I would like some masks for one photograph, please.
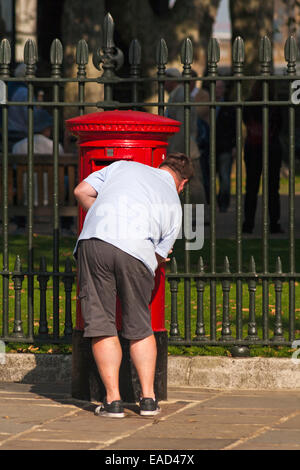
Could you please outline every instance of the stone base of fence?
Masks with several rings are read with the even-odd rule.
[[[168,386],[180,386],[217,389],[272,390],[300,390],[300,364],[295,364],[288,358],[237,358],[204,356],[188,357],[168,356]],[[19,382],[31,384],[42,383],[68,383],[71,389],[72,375],[72,355],[34,354],[5,354],[5,364],[0,364],[0,382]]]
[[[270,389],[276,390],[293,389],[300,389],[300,360],[297,365],[289,358],[237,358],[225,357],[197,356],[192,358],[186,357],[169,357],[168,378],[168,385],[218,389],[243,389],[247,390],[255,389],[259,390]]]

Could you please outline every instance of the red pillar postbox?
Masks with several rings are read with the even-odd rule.
[[[73,118],[66,121],[68,131],[77,136],[80,150],[79,159],[79,182],[91,173],[104,167],[115,161],[123,159],[134,161],[156,167],[165,159],[168,137],[179,131],[180,123],[168,118],[148,113],[136,111],[125,111],[116,110],[93,113]],[[157,269],[155,280],[155,285],[150,306],[152,323],[152,327],[158,343],[158,359],[160,356],[159,343],[166,343],[163,348],[167,349],[167,333],[165,329],[165,270],[163,266]],[[76,326],[74,334],[78,336],[83,330],[83,322],[81,314],[79,301],[77,301]],[[78,222],[78,232],[82,230],[85,214],[83,209],[79,207]],[[117,326],[120,331],[122,318],[121,309],[117,301],[116,309]],[[166,398],[166,391],[161,393],[157,390],[158,398]],[[74,394],[82,398],[83,393],[74,391]],[[80,372],[76,371],[74,374],[79,381]],[[73,341],[73,356],[77,356],[74,350],[75,345]],[[161,335],[166,339],[161,342]],[[97,393],[94,398],[100,398]],[[126,392],[125,399],[129,400]],[[77,362],[82,360],[78,358]]]

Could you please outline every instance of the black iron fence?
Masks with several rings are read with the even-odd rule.
[[[282,75],[272,73],[272,48],[268,37],[261,38],[259,54],[260,75],[243,76],[244,46],[242,38],[235,38],[232,54],[232,75],[220,76],[218,70],[220,54],[218,41],[211,38],[207,53],[207,75],[199,77],[192,76],[193,46],[189,38],[184,41],[181,49],[182,77],[178,80],[184,84],[184,101],[168,105],[184,107],[184,137],[186,154],[190,154],[190,124],[192,107],[209,106],[210,206],[209,259],[203,260],[200,249],[197,270],[192,270],[190,250],[184,249],[184,265],[178,271],[175,258],[171,262],[167,276],[166,290],[170,287],[170,344],[191,345],[225,345],[246,346],[252,344],[290,345],[295,339],[297,328],[295,307],[296,289],[300,274],[296,272],[295,219],[295,119],[296,105],[292,95],[295,90],[297,51],[296,39],[289,37],[285,45],[286,71]],[[104,44],[93,55],[94,66],[102,73],[96,78],[88,78],[85,73],[89,57],[88,44],[83,40],[79,41],[76,52],[77,76],[73,78],[62,77],[63,49],[59,39],[53,42],[50,53],[51,74],[46,79],[36,76],[37,51],[34,41],[28,40],[25,46],[24,59],[26,67],[24,81],[28,92],[27,99],[21,102],[8,101],[7,96],[7,85],[20,80],[10,75],[10,46],[7,40],[2,40],[0,47],[0,78],[4,92],[2,99],[2,268],[1,272],[2,292],[2,339],[6,341],[28,341],[67,342],[71,340],[75,305],[75,269],[69,257],[63,269],[60,264],[59,141],[64,124],[62,111],[71,107],[84,114],[87,108],[104,109],[146,109],[155,107],[160,115],[164,114],[167,103],[165,88],[168,51],[165,41],[160,38],[156,49],[157,75],[150,77],[141,77],[141,46],[137,40],[132,41],[129,51],[130,74],[122,79],[116,74],[122,64],[123,55],[113,42],[113,19],[107,14],[103,29]],[[52,250],[52,268],[48,270],[44,258],[40,259],[39,269],[35,268],[37,261],[33,252],[34,195],[34,123],[35,91],[42,86],[48,86],[51,97],[37,104],[53,113],[53,141],[52,236],[47,250]],[[289,222],[286,244],[288,251],[288,269],[283,273],[281,258],[277,259],[275,272],[270,272],[269,248],[268,193],[269,155],[269,118],[270,106],[287,110],[287,127],[289,178],[288,192]],[[243,244],[247,243],[242,234],[243,204],[242,175],[243,147],[243,110],[254,106],[261,107],[263,127],[262,144],[262,191],[261,272],[256,272],[255,261],[251,256],[248,271],[243,270]],[[217,273],[216,192],[216,117],[219,107],[234,107],[235,120],[236,174],[235,203],[235,271],[224,253],[224,269]],[[28,127],[27,184],[27,266],[23,271],[19,255],[11,254],[9,230],[9,180],[10,148],[8,122],[8,111],[11,106],[27,106]],[[190,82],[205,83],[209,93],[209,99],[200,103],[192,101],[190,94]],[[231,86],[231,100],[218,101],[216,95],[216,82],[220,79]],[[252,101],[244,99],[244,92],[254,81],[261,82],[262,97]],[[86,86],[92,83],[103,92],[103,101],[89,102],[85,100]],[[63,87],[70,82],[78,86],[77,100],[66,102],[63,98]],[[147,102],[140,100],[141,88],[150,85],[157,87],[156,99]],[[281,99],[269,94],[274,82],[287,88],[287,94]],[[130,93],[127,102],[115,101],[115,90],[123,88]],[[269,296],[271,287],[275,293],[272,317]],[[51,292],[51,315],[46,299],[49,288]],[[190,202],[190,188],[185,191],[184,204]],[[65,315],[64,329],[60,332],[60,318]],[[49,335],[48,316],[54,325]],[[11,256],[16,256],[14,267],[10,267]],[[283,294],[287,300],[287,307],[282,307]],[[24,321],[28,326],[23,329]],[[258,292],[261,300],[257,301]]]

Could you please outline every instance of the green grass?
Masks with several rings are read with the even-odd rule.
[[[276,272],[276,259],[280,254],[283,272],[288,272],[289,257],[289,245],[288,240],[280,239],[270,239],[269,244],[269,272]],[[224,272],[224,256],[228,256],[232,272],[235,272],[236,264],[236,244],[231,240],[217,240],[216,257],[217,272]],[[249,271],[249,265],[250,257],[253,256],[256,262],[256,273],[262,272],[262,245],[261,240],[253,239],[248,239],[243,245],[243,272]],[[282,321],[284,329],[284,337],[288,341],[289,309],[289,287],[287,283],[282,283]],[[197,266],[199,255],[203,257],[205,269],[209,273],[210,257],[210,245],[209,240],[205,240],[204,246],[200,253],[191,251],[191,272],[197,272]],[[217,338],[221,336],[223,312],[223,297],[222,284],[217,281],[216,290],[216,320]],[[242,306],[243,322],[243,337],[248,336],[249,308],[249,297],[248,284],[243,281],[243,302]],[[269,337],[272,338],[274,331],[275,310],[276,296],[274,283],[270,282],[269,289]],[[262,339],[262,282],[258,280],[256,290],[256,319],[258,335]],[[181,336],[184,332],[184,286],[182,280],[178,286],[178,322]],[[229,310],[231,325],[231,334],[235,338],[236,295],[235,284],[231,283]],[[196,293],[196,283],[192,279],[191,284],[191,331],[193,336],[196,329],[197,300]],[[204,292],[204,317],[206,329],[205,333],[208,338],[210,334],[210,294],[209,285],[207,285]],[[174,247],[173,254],[176,258],[179,272],[184,271],[184,261],[183,240],[178,240]],[[296,338],[300,333],[300,284],[295,282]],[[170,320],[169,313],[171,301],[170,289],[166,289],[166,329],[170,327]],[[296,240],[296,269],[299,273],[300,265],[300,240]]]
[[[283,273],[289,271],[289,243],[288,239],[269,239],[269,272],[275,272],[276,268],[276,261],[279,255],[281,257]],[[253,256],[256,264],[256,272],[261,272],[263,268],[262,263],[262,241],[259,239],[245,239],[242,245],[242,268],[244,272],[248,272],[251,255]],[[218,239],[216,242],[216,264],[217,272],[224,272],[224,261],[226,255],[229,260],[232,272],[235,272],[236,266],[236,243],[231,239]],[[190,251],[191,268],[192,272],[196,272],[200,255],[204,259],[205,268],[209,273],[210,257],[210,240],[206,238],[202,249],[198,251]],[[184,269],[184,240],[177,240],[174,246],[173,253],[177,261],[178,271]],[[295,241],[295,251],[296,269],[298,273],[300,269],[300,239]]]
[[[183,346],[169,346],[168,351],[169,355],[180,356],[187,356],[191,357],[198,356],[220,356],[231,357],[232,355],[231,348],[227,347],[215,346],[217,347],[208,346],[204,347],[194,346],[187,347]],[[292,349],[291,347],[281,346],[265,347],[259,346],[250,346],[250,357],[288,357],[290,358],[292,354],[296,349]]]
[[[47,269],[50,273],[53,269],[53,261],[52,236],[35,235],[33,241],[34,265],[34,271],[40,271],[40,258],[44,257],[46,261]],[[17,235],[9,237],[9,270],[14,271],[16,256],[19,255],[22,263],[22,271],[26,272],[27,268],[27,240],[25,236]],[[76,275],[76,265],[72,255],[76,240],[72,237],[63,237],[60,239],[59,256],[59,272],[65,272],[65,259],[70,258],[72,262],[72,269]],[[50,277],[47,284],[46,301],[46,307],[49,331],[50,335],[53,331],[53,279]],[[35,275],[34,286],[34,335],[38,334],[40,303],[40,291],[39,284]],[[21,309],[24,333],[27,334],[27,279],[25,275],[22,285],[21,296]],[[59,284],[59,302],[60,324],[60,335],[63,335],[64,325],[65,299],[65,287],[62,279]],[[10,276],[9,285],[9,316],[10,332],[13,328],[14,316],[15,295],[13,279]],[[76,279],[72,289],[71,297],[72,301],[73,322],[75,322],[76,302]],[[2,296],[2,275],[0,281],[0,291]],[[2,266],[2,252],[0,255],[0,262]],[[0,323],[2,329],[2,317]]]
[[[7,345],[8,350],[15,352],[56,353],[70,353],[72,348],[68,345],[55,345],[51,344],[43,345],[37,343],[33,345],[12,342]],[[35,236],[34,241],[34,269],[39,270],[40,257],[45,256],[48,270],[52,271],[52,237],[44,236]],[[230,348],[224,347],[199,346],[181,347],[169,346],[169,354],[200,355],[230,355]],[[232,240],[217,240],[216,256],[217,266],[217,272],[223,272],[224,258],[225,254],[229,258],[232,272],[235,272],[236,262],[236,246]],[[289,249],[288,240],[276,239],[271,239],[269,247],[270,271],[276,271],[276,257],[280,254],[284,271],[288,271],[288,259]],[[20,255],[23,271],[27,269],[27,254],[26,237],[18,236],[9,237],[9,268],[13,272],[16,255]],[[248,272],[250,256],[254,256],[256,263],[257,272],[262,271],[261,240],[247,239],[243,245],[243,270]],[[267,348],[251,346],[251,355],[280,356],[290,357],[291,349],[287,347],[280,347]],[[72,253],[76,238],[67,237],[60,240],[60,271],[63,272],[66,258],[72,258]],[[191,271],[196,273],[199,254],[203,257],[206,269],[209,273],[210,245],[207,239],[201,252],[191,252]],[[262,337],[262,284],[258,281],[256,295],[256,318],[259,336]],[[216,299],[217,334],[220,338],[222,323],[222,284],[217,282]],[[243,336],[247,336],[249,309],[249,296],[247,283],[243,283]],[[47,313],[49,332],[52,333],[53,307],[53,283],[50,277],[47,287]],[[195,281],[191,280],[191,331],[194,336],[196,325],[197,303]],[[288,328],[288,285],[283,282],[282,295],[282,308],[283,322],[286,339]],[[38,332],[40,292],[38,283],[35,277],[34,290],[34,332]],[[270,282],[269,302],[270,306],[269,315],[270,338],[273,334],[275,306],[275,294],[274,285]],[[183,282],[180,282],[178,296],[179,328],[182,336],[184,332],[184,322],[183,307],[184,303],[183,288]],[[9,286],[9,316],[10,332],[12,332],[14,317],[14,284],[10,277]],[[235,338],[235,286],[232,282],[230,294],[230,305],[231,333]],[[183,242],[179,239],[175,244],[173,253],[177,260],[179,272],[183,270],[184,262]],[[27,301],[26,297],[27,281],[25,277],[22,287],[21,305],[24,330],[26,335]],[[206,330],[205,334],[209,337],[210,293],[207,285],[204,296],[204,306]],[[60,281],[60,334],[63,335],[64,323],[64,284]],[[296,282],[296,338],[300,332],[300,288]],[[166,327],[169,331],[171,298],[168,283],[166,283]],[[74,282],[71,296],[72,300],[73,324],[75,324],[76,300],[76,285]],[[296,240],[296,253],[297,273],[300,268],[300,240]],[[0,288],[2,293],[2,275],[0,281]],[[75,274],[76,267],[73,259],[73,269]],[[2,263],[2,255],[0,255],[0,263]]]

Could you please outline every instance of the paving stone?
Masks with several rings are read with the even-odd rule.
[[[258,442],[252,443],[251,441],[237,447],[232,450],[300,450],[300,444],[296,445],[290,444],[292,443],[284,444],[276,444],[278,443],[273,444],[269,443],[270,444],[264,443],[265,444],[257,443]]]
[[[282,410],[281,415],[279,410],[270,410],[266,411],[261,409],[257,410],[250,410],[223,408],[224,409],[216,408],[205,408],[204,405],[200,411],[199,407],[195,413],[191,411],[186,413],[190,418],[204,423],[224,425],[231,424],[245,424],[268,425],[278,421],[286,413]]]
[[[174,439],[166,438],[163,439],[159,438],[151,438],[151,440],[146,438],[137,440],[128,438],[118,442],[109,447],[105,447],[105,450],[180,450],[208,450],[212,449],[217,450],[222,448],[232,443],[233,441],[229,439],[212,439],[208,438],[202,439],[191,439],[193,438],[186,439],[178,437]]]
[[[96,441],[100,443],[108,442],[123,435],[136,433],[141,428],[147,427],[152,424],[153,418],[144,418],[137,414],[138,407],[129,409],[125,409],[126,417],[121,420],[111,418],[107,418],[93,415],[94,406],[88,411],[79,411],[77,414],[60,418],[50,423],[47,423],[40,428],[34,430],[26,435],[27,438],[35,439],[52,440],[57,438],[58,435],[61,440],[79,440]],[[161,415],[165,417],[169,414],[183,407],[181,403],[174,403],[165,406]]]
[[[212,400],[205,402],[204,407],[226,408],[257,409],[276,409],[293,410],[300,409],[300,405],[299,394],[289,394],[289,399],[282,399],[288,395],[281,394],[279,395],[271,393],[267,393],[266,395],[257,396],[233,394],[235,393],[231,394],[224,394],[212,399]]]
[[[179,432],[182,439],[204,439],[211,435],[216,439],[222,439],[231,438],[236,440],[254,433],[261,427],[261,425],[237,424],[226,424],[226,426],[221,426],[219,423],[213,424],[194,419],[188,419],[188,420],[181,416],[176,419],[172,419],[172,424],[171,428],[169,422],[159,422],[159,420],[152,426],[146,430],[138,431],[135,438],[139,440],[147,437],[151,439],[158,437],[162,439],[166,436],[171,439],[177,439]]]
[[[182,387],[168,390],[168,400],[176,399],[180,399],[188,401],[191,400],[200,400],[210,398],[214,396],[217,396],[222,392],[217,390],[194,389],[180,388]]]
[[[92,449],[115,450],[154,450],[245,449],[300,449],[300,418],[299,393],[295,391],[228,391],[204,390],[200,388],[174,388],[169,391],[169,400],[161,402],[162,413],[154,417],[146,418],[139,416],[138,405],[125,406],[126,418],[121,420],[94,416],[94,410],[97,404],[73,400],[66,389],[43,385],[38,387],[15,383],[8,386],[1,384],[0,389],[0,450],[9,449],[55,450]]]
[[[276,428],[280,428],[300,430],[300,412],[297,416],[290,418],[286,421],[277,425],[276,424]]]
[[[35,441],[23,439],[23,440],[14,441],[10,441],[5,444],[1,447],[1,450],[88,450],[96,444],[94,443],[71,442],[57,441],[52,442],[46,441]]]
[[[15,402],[8,402],[5,400],[1,400],[0,413],[0,432],[17,433],[22,432],[32,427],[43,423],[44,421],[62,416],[69,410],[69,408],[53,406],[43,406],[35,405],[31,402],[21,405],[18,403],[17,407]]]
[[[7,391],[10,393],[25,393],[47,395],[51,395],[55,394],[71,396],[71,386],[67,383],[53,383],[33,384],[9,382],[0,382],[0,391]]]
[[[298,430],[272,429],[262,434],[256,438],[251,440],[253,445],[258,444],[270,444],[287,445],[287,444],[295,446],[296,445],[300,446],[300,430]]]

